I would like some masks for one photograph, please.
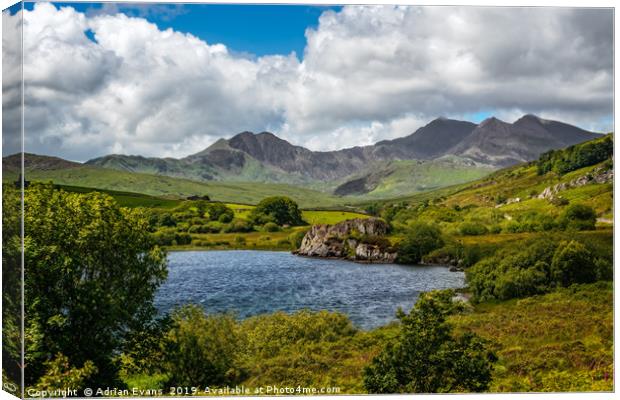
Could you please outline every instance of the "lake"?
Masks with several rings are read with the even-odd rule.
[[[160,312],[167,312],[178,306],[189,303],[200,304],[210,313],[233,311],[241,318],[277,311],[294,312],[302,309],[338,311],[347,314],[356,326],[369,330],[395,320],[395,312],[399,306],[409,312],[420,293],[436,289],[464,287],[464,274],[460,272],[450,272],[446,266],[408,266],[388,264],[358,264],[349,261],[299,257],[287,252],[265,251],[188,251],[169,253],[169,277],[156,294],[155,304]]]

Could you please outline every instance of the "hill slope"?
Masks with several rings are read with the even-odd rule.
[[[26,154],[25,160],[26,170],[25,177],[27,181],[52,182],[56,184],[137,193],[168,198],[184,198],[196,195],[207,195],[213,200],[252,204],[256,204],[265,197],[277,195],[284,195],[292,198],[305,208],[334,207],[356,200],[348,197],[343,198],[301,187],[283,184],[240,182],[199,182],[165,176],[128,172],[69,162],[61,159]],[[5,182],[15,181],[19,173],[19,155],[3,158],[3,178]],[[48,169],[41,169],[45,165]]]

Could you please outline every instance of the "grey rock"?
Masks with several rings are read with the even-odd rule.
[[[307,232],[302,241],[300,248],[294,253],[299,255],[313,257],[340,258],[361,262],[378,263],[391,263],[395,261],[397,253],[391,249],[386,249],[376,244],[363,242],[358,236],[382,236],[388,233],[390,227],[385,221],[375,218],[346,220],[334,225],[321,224],[315,225]]]

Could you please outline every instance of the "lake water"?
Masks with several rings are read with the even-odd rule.
[[[436,289],[464,287],[464,274],[460,272],[450,272],[446,266],[414,266],[366,264],[359,264],[348,261],[299,257],[286,252],[258,251],[189,251],[169,253],[169,277],[156,294],[155,305],[162,312],[167,312],[178,306],[189,303],[200,304],[210,313],[234,311],[240,318],[277,311],[294,312],[302,309],[339,311],[348,315],[356,326],[367,329],[383,325],[395,319],[395,312],[399,306],[409,312],[420,292]]]

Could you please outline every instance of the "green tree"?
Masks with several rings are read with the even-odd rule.
[[[25,268],[26,346],[27,384],[34,384],[46,371],[46,363],[60,353],[67,357],[73,365],[85,365],[90,360],[97,370],[86,383],[95,383],[99,386],[117,384],[118,364],[114,358],[121,348],[127,335],[134,329],[150,319],[154,313],[152,302],[155,291],[167,276],[165,253],[154,245],[145,214],[139,210],[122,208],[110,196],[96,192],[85,194],[67,193],[47,185],[32,185],[25,193],[25,237],[24,252]]]
[[[21,200],[20,192],[11,185],[3,185],[2,206],[2,288],[2,355],[3,377],[17,385],[21,383],[21,309]]]
[[[415,264],[420,262],[423,256],[444,245],[444,240],[438,227],[422,222],[417,222],[410,226],[406,233],[405,237],[398,245],[398,255],[397,262],[405,264]]]
[[[196,386],[233,384],[238,381],[239,374],[235,367],[235,361],[240,349],[238,328],[233,317],[229,315],[211,315],[207,316],[199,306],[189,305],[174,312],[172,316],[172,325],[164,339],[164,352],[163,371],[169,375],[169,384],[176,386]]]
[[[210,203],[205,206],[205,211],[208,215],[209,220],[214,221],[218,221],[223,223],[227,223],[233,220],[234,215],[234,211],[223,203],[216,202]]]
[[[560,218],[560,223],[562,227],[566,229],[585,230],[591,230],[595,229],[596,218],[596,214],[593,208],[584,204],[573,204],[568,206]]]
[[[252,211],[250,215],[250,219],[253,223],[261,225],[269,222],[273,222],[281,226],[287,224],[293,226],[304,225],[305,223],[302,218],[302,213],[298,206],[298,204],[288,197],[280,196],[274,196],[263,199]]]
[[[587,283],[595,281],[597,277],[597,265],[590,251],[582,244],[582,243],[573,240],[562,242],[557,249],[554,254],[551,266],[551,274],[554,281],[558,284],[564,286],[568,286],[574,283]]]
[[[460,309],[460,303],[453,301],[454,292],[449,290],[424,293],[408,315],[399,310],[398,317],[401,322],[401,330],[396,342],[388,344],[364,371],[364,384],[369,393],[434,393],[457,392],[479,392],[487,389],[491,380],[492,364],[496,359],[495,355],[488,349],[485,341],[473,334],[453,335],[451,326],[445,321],[448,315]]]
[[[85,387],[88,379],[97,372],[97,369],[92,361],[86,361],[82,367],[78,368],[71,366],[68,358],[62,354],[58,354],[52,359],[43,363],[46,370],[45,374],[39,380],[35,387],[38,390],[45,390],[47,391],[68,389],[80,389]]]

